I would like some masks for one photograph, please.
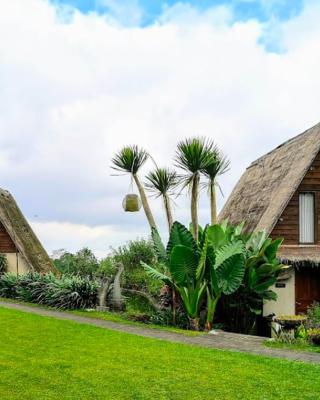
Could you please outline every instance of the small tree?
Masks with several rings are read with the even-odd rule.
[[[191,196],[191,218],[193,229],[193,235],[196,242],[198,241],[198,202],[200,179],[200,173],[207,167],[214,162],[213,147],[213,142],[205,139],[205,138],[197,138],[186,139],[178,143],[178,148],[177,148],[175,161],[177,167],[181,168],[186,173],[183,177],[183,188],[188,187],[190,188]]]
[[[217,224],[217,214],[216,191],[216,186],[218,185],[217,178],[229,170],[230,162],[223,154],[218,148],[217,146],[214,146],[212,153],[212,161],[202,170],[203,174],[207,177],[208,181],[208,190],[210,197],[211,219],[211,225]]]
[[[149,173],[146,177],[147,181],[146,185],[147,189],[154,193],[156,197],[162,197],[168,225],[169,234],[173,223],[172,209],[170,196],[174,193],[174,190],[177,186],[178,182],[178,178],[176,172],[172,171],[167,168],[158,168]]]
[[[157,228],[148,200],[146,196],[144,188],[139,178],[138,173],[140,169],[145,163],[149,156],[147,152],[143,149],[135,145],[131,146],[127,146],[123,148],[116,154],[112,160],[113,165],[113,169],[121,172],[130,173],[137,186],[140,196],[143,208],[148,221],[151,228]]]

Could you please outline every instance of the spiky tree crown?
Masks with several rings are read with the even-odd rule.
[[[122,148],[115,156],[112,160],[113,165],[112,168],[118,171],[124,172],[128,172],[134,174],[136,174],[138,171],[147,160],[149,156],[147,152],[142,148],[141,148],[136,145],[128,146]]]
[[[172,194],[178,183],[177,173],[167,168],[158,168],[149,173],[146,177],[147,181],[145,185],[148,190],[155,193],[157,197],[167,194]]]

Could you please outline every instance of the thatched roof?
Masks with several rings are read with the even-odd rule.
[[[220,221],[227,218],[232,225],[245,220],[245,227],[247,231],[260,230],[265,230],[270,234],[291,198],[299,186],[312,164],[320,149],[320,124],[317,125],[301,134],[289,140],[255,161],[248,167],[231,194],[219,216]]]
[[[281,261],[286,264],[290,264],[294,266],[305,266],[305,265],[317,267],[320,265],[320,257],[319,246],[313,245],[282,245],[278,252],[278,256]]]
[[[3,225],[14,243],[19,252],[23,255],[32,270],[40,272],[45,272],[54,271],[55,269],[48,255],[19,208],[11,194],[7,191],[0,188],[0,221]]]

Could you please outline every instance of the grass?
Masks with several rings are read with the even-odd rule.
[[[251,399],[249,400],[292,399],[316,400],[320,398],[320,366],[231,352],[196,347],[171,343],[103,329],[69,321],[63,321],[8,309],[0,308],[0,325],[1,335],[0,358],[0,400],[69,399],[121,400],[125,399],[136,400],[164,399],[169,400],[193,400],[215,398],[222,400]]]
[[[268,347],[274,348],[285,349],[296,351],[313,352],[320,353],[320,346],[313,345],[302,341],[298,341],[288,344],[290,343],[284,343],[277,341],[266,341],[265,344]]]
[[[128,319],[126,313],[120,313],[105,311],[107,312],[100,312],[92,310],[62,310],[63,312],[72,313],[72,314],[90,318],[97,319],[119,323],[122,323],[127,325],[143,327],[143,328],[158,329],[171,332],[182,334],[189,336],[197,336],[205,334],[205,332],[197,332],[189,330],[186,330],[174,327],[157,325],[155,324],[145,324],[140,322],[132,321]],[[13,303],[25,305],[33,307],[42,308],[57,311],[62,311],[55,308],[37,304],[33,303],[25,302],[18,300],[14,299],[2,298],[0,296],[0,301],[4,301],[9,303]]]

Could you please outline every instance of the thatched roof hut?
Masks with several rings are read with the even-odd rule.
[[[54,271],[55,269],[51,260],[18,206],[13,197],[7,190],[0,189],[0,225],[3,230],[3,242],[7,240],[14,244],[16,253],[21,254],[29,269],[34,271],[45,272]]]
[[[310,246],[304,246],[299,243],[299,219],[298,200],[294,205],[290,204],[300,190],[319,192],[320,186],[319,154],[320,148],[320,124],[317,125],[282,144],[272,151],[256,160],[248,167],[231,194],[219,216],[220,220],[227,219],[234,224],[245,221],[245,230],[250,231],[265,230],[269,235],[277,234],[285,238],[280,254],[282,259],[295,262],[306,261],[320,263],[320,249],[317,242]],[[288,212],[288,207],[292,209],[291,214],[282,222],[283,216]],[[297,232],[293,234],[293,228],[290,219],[295,221]],[[290,238],[286,238],[290,234]]]

